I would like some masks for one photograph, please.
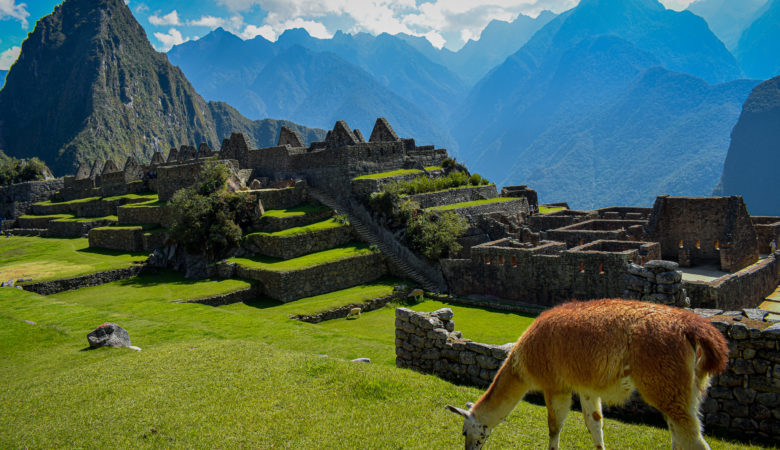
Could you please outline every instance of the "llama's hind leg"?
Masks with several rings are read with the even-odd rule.
[[[558,450],[560,435],[564,422],[571,406],[571,392],[561,393],[551,393],[545,392],[544,395],[547,408],[548,417],[549,439],[549,450]]]
[[[586,426],[592,437],[595,448],[599,450],[603,450],[604,446],[602,426],[602,417],[601,401],[599,397],[588,394],[580,394],[580,401]]]

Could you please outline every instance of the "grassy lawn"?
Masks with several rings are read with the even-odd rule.
[[[76,217],[60,219],[56,220],[58,222],[82,222],[87,223],[85,222],[104,221],[114,221],[114,222],[118,221],[118,217],[115,215],[108,215],[110,216],[96,217]]]
[[[565,209],[564,207],[557,207],[539,206],[538,209],[539,209],[539,213],[544,214],[546,214],[558,211]]]
[[[400,169],[398,170],[364,175],[354,178],[354,180],[373,179],[380,179],[413,174],[422,174],[424,171],[417,169]]]
[[[368,255],[374,252],[366,244],[358,243],[353,244],[286,260],[261,256],[249,258],[230,258],[227,262],[233,262],[250,269],[258,269],[279,272],[285,272],[302,269],[337,261],[358,256]]]
[[[246,236],[256,235],[261,236],[268,236],[281,237],[297,235],[317,231],[348,226],[339,222],[334,218],[329,218],[329,219],[304,226],[288,228],[284,230],[273,232],[262,232],[252,233]]]
[[[147,202],[150,201],[154,201],[158,200],[158,195],[155,193],[148,193],[146,194],[128,194],[116,196],[108,197],[103,197],[102,200],[107,201],[111,201],[124,199],[133,200],[139,200]]]
[[[131,203],[120,206],[120,208],[134,208],[155,207],[159,207],[167,205],[167,201],[161,201],[155,198],[155,199],[143,202],[135,203]]]
[[[23,215],[18,217],[21,219],[34,219],[38,218],[59,219],[67,219],[76,217],[72,214],[63,213],[63,214],[40,215]]]
[[[0,448],[80,447],[273,448],[460,448],[462,420],[444,409],[445,404],[462,405],[479,397],[484,390],[454,385],[434,377],[394,367],[393,307],[367,313],[355,321],[340,320],[314,325],[289,320],[272,301],[260,301],[217,308],[172,302],[179,298],[210,295],[242,287],[241,281],[191,281],[168,272],[45,297],[12,289],[0,289],[0,417]],[[505,422],[497,427],[488,441],[488,448],[541,448],[547,441],[546,410],[522,401]],[[614,449],[669,448],[669,433],[664,429],[604,420],[605,441]],[[143,348],[142,353],[120,348],[82,351],[87,345],[86,334],[104,321],[115,321],[127,329],[134,344]],[[500,328],[508,325],[506,314],[481,311],[484,317],[471,322],[472,309],[453,307],[457,330],[470,326]],[[564,427],[561,443],[566,448],[590,448],[592,444],[579,414],[572,414]],[[713,449],[735,448],[735,444],[709,437]],[[373,364],[355,364],[347,360],[362,356],[371,357]],[[441,304],[425,301],[414,308],[435,309]]]
[[[302,299],[287,303],[281,304],[275,307],[274,311],[290,316],[297,315],[310,315],[352,304],[358,304],[375,298],[386,297],[394,293],[394,286],[404,284],[402,280],[390,278],[383,278],[374,282],[345,289]]]
[[[142,226],[136,225],[132,225],[128,226],[107,226],[91,228],[94,230],[142,230],[143,228]]]
[[[99,249],[89,249],[87,238],[51,238],[14,236],[10,238],[3,238],[0,242],[0,280],[7,280],[13,278],[32,278],[34,282],[70,277],[108,270],[117,269],[131,266],[133,262],[145,260],[148,255],[143,253],[128,253]]]
[[[301,204],[292,208],[280,210],[268,210],[264,212],[263,217],[288,217],[301,216],[309,214],[315,214],[330,209],[324,206],[317,206],[309,204]]]
[[[447,205],[433,207],[424,209],[427,211],[444,211],[462,208],[487,204],[494,203],[498,203],[512,201],[517,200],[517,198],[503,197],[497,197],[492,199],[485,199],[473,201],[456,203]]]
[[[425,170],[430,172],[431,171],[443,170],[443,167],[439,166],[429,166],[425,167]]]
[[[49,205],[56,204],[60,205],[69,204],[76,204],[89,202],[99,200],[102,198],[96,196],[94,197],[90,197],[77,199],[69,201],[57,202],[53,202],[52,200],[48,200],[40,202],[35,203],[34,205]]]

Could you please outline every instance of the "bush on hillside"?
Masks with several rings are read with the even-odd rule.
[[[51,171],[42,160],[36,157],[28,159],[20,159],[7,156],[0,149],[0,186],[2,186],[29,181],[41,180],[51,176]]]
[[[222,164],[205,167],[197,183],[190,187],[181,189],[175,193],[168,204],[174,219],[171,228],[172,234],[178,242],[182,244],[188,252],[205,254],[211,261],[223,256],[231,249],[237,247],[245,229],[251,224],[256,215],[255,203],[250,195],[240,192],[227,191],[227,182],[230,177],[230,170]]]

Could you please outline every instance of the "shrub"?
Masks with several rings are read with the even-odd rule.
[[[462,247],[456,240],[469,228],[466,219],[452,212],[437,213],[421,212],[413,215],[408,222],[405,238],[411,249],[423,255],[430,260],[437,260],[459,251]]]
[[[198,181],[192,187],[181,189],[174,194],[169,203],[173,219],[171,227],[172,234],[178,242],[182,244],[189,253],[203,253],[211,260],[218,259],[237,246],[243,234],[242,230],[247,228],[257,216],[256,203],[251,195],[241,192],[230,192],[225,188],[231,172],[226,166],[220,164],[204,168]]]
[[[36,157],[28,159],[20,159],[7,156],[0,149],[0,186],[24,182],[44,179],[52,174],[50,170],[43,161]]]

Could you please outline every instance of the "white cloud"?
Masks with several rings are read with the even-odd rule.
[[[9,18],[17,20],[21,22],[22,28],[27,29],[29,24],[27,19],[30,15],[26,8],[28,6],[24,3],[16,4],[16,0],[0,0],[0,19],[4,19]]]
[[[8,70],[13,63],[18,59],[21,50],[19,46],[15,46],[1,53],[0,54],[0,70]]]
[[[162,45],[157,49],[163,52],[166,52],[171,49],[174,45],[178,45],[185,42],[190,40],[190,38],[183,38],[181,32],[174,28],[170,28],[167,34],[159,32],[155,32],[154,35]]]
[[[149,22],[153,25],[160,26],[165,26],[169,25],[176,26],[181,25],[178,15],[178,13],[175,9],[168,14],[160,17],[156,15],[152,15],[148,18]]]
[[[135,12],[139,14],[142,13],[149,11],[149,7],[145,4],[141,3],[135,8]]]

